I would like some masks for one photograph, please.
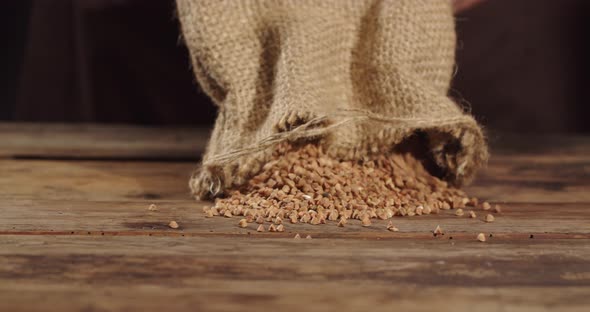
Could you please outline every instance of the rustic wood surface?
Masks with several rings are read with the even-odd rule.
[[[207,141],[209,133],[209,129],[202,129],[116,125],[78,124],[45,124],[23,123],[0,123],[0,157],[44,158],[49,157],[72,158],[113,158],[136,159],[198,159]]]
[[[0,124],[0,307],[0,311],[143,311],[168,310],[207,311],[259,309],[356,311],[360,310],[399,311],[588,311],[590,303],[590,138],[491,136],[493,159],[467,192],[503,206],[494,223],[482,222],[486,212],[477,209],[478,219],[456,217],[451,213],[393,219],[400,232],[387,232],[383,221],[365,229],[353,221],[346,227],[287,224],[285,233],[257,233],[253,225],[245,229],[237,228],[237,218],[205,218],[201,210],[212,203],[192,201],[187,190],[187,179],[196,165],[189,149],[202,150],[205,139],[190,139],[191,129],[178,130],[179,141],[164,139],[177,137],[173,128],[153,139],[155,131],[125,126],[108,127],[48,125],[39,126]],[[446,233],[435,238],[431,232],[439,224]],[[488,237],[484,244],[474,239],[481,231]],[[313,236],[312,240],[291,238],[297,233]],[[50,139],[37,149],[35,137]],[[166,226],[172,220],[179,222],[179,230]],[[158,211],[147,210],[152,203],[157,205]],[[124,145],[132,137],[136,144]]]

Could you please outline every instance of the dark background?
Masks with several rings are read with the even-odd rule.
[[[179,27],[173,13],[174,0],[2,0],[0,4],[0,34],[2,38],[0,57],[0,120],[25,121],[128,123],[151,124],[210,125],[215,117],[215,108],[197,86],[191,72],[186,48],[179,39]],[[501,131],[556,133],[590,133],[588,102],[590,42],[586,29],[590,29],[590,0],[488,0],[457,14],[458,47],[457,56],[458,69],[450,94],[466,107],[470,107],[474,115],[486,128]]]

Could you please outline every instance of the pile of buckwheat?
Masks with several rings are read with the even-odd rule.
[[[216,199],[214,207],[205,207],[204,211],[207,217],[220,216],[244,216],[237,226],[247,227],[248,223],[255,222],[259,224],[258,231],[265,231],[263,224],[267,222],[271,223],[270,231],[276,230],[276,225],[281,225],[278,231],[283,231],[283,222],[316,224],[325,224],[332,221],[339,226],[344,226],[350,218],[360,220],[363,226],[371,226],[371,219],[389,219],[395,216],[417,216],[431,214],[437,214],[442,210],[456,209],[456,216],[463,216],[462,208],[479,206],[477,198],[468,198],[462,190],[450,186],[444,181],[430,174],[419,161],[409,153],[398,153],[379,156],[362,161],[338,161],[331,158],[313,143],[301,146],[281,145],[274,153],[273,160],[266,164],[260,174],[252,178],[247,185],[238,190],[230,191],[227,197]],[[482,205],[484,210],[488,210],[492,207],[486,202]],[[392,224],[386,227],[391,231],[398,231]],[[485,220],[489,222],[493,221],[493,217],[489,214]],[[469,211],[469,217],[476,218],[475,212]],[[497,212],[501,209],[496,205]]]

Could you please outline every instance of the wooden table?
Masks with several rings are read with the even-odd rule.
[[[383,221],[365,229],[354,223],[346,227],[287,224],[285,233],[257,233],[253,226],[244,230],[236,226],[238,219],[204,218],[201,208],[209,203],[192,201],[186,184],[208,134],[195,129],[158,129],[121,126],[1,124],[0,135],[0,311],[163,311],[250,310],[419,311],[590,311],[590,137],[523,137],[491,135],[493,157],[474,185],[466,189],[470,194],[502,204],[503,211],[493,224],[447,214],[394,219],[400,233],[387,232]],[[435,238],[431,232],[439,224],[447,233]],[[474,239],[480,231],[488,234],[485,244]],[[311,235],[313,239],[293,240],[294,234]],[[177,231],[166,226],[173,219],[181,225]],[[147,211],[151,203],[157,204],[159,211]]]

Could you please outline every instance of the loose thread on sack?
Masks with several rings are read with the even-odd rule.
[[[471,118],[464,115],[453,118],[442,120],[438,119],[410,118],[384,117],[365,110],[360,110],[348,109],[328,115],[316,117],[303,124],[289,131],[276,133],[269,136],[247,147],[212,157],[203,162],[203,166],[227,164],[247,155],[265,150],[282,142],[314,137],[323,136],[333,129],[354,121],[373,121],[385,123],[402,124],[411,129],[425,128],[434,126],[439,127],[465,122],[472,122]],[[318,127],[330,120],[331,119],[346,117],[334,123],[329,124],[323,127]]]

